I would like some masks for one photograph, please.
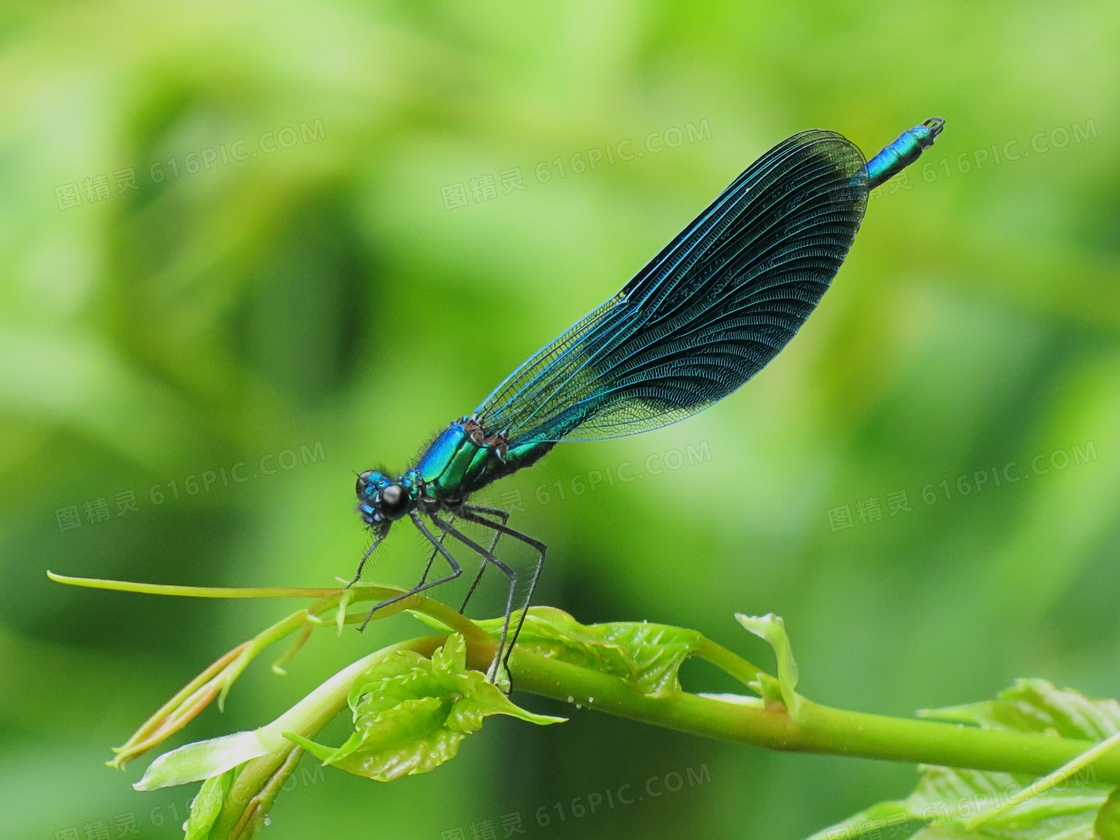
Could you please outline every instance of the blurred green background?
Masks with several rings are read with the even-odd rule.
[[[751,161],[786,136],[811,126],[839,130],[869,154],[931,115],[946,117],[946,131],[904,181],[873,199],[852,253],[820,308],[790,347],[747,387],[690,421],[629,439],[562,445],[537,466],[496,486],[490,501],[514,505],[514,524],[551,546],[538,598],[588,621],[644,619],[693,627],[767,666],[770,652],[733,622],[733,611],[784,615],[811,699],[886,715],[987,698],[1019,676],[1042,676],[1096,695],[1118,696],[1120,539],[1120,8],[1114,3],[545,3],[5,3],[0,20],[0,838],[175,838],[191,789],[134,793],[142,765],[115,773],[101,764],[148,714],[218,655],[296,606],[185,601],[69,589],[47,582],[44,572],[206,585],[325,585],[350,574],[368,541],[354,511],[353,470],[404,467],[437,430],[473,407],[524,358],[614,292]],[[306,762],[273,811],[269,838],[308,837],[318,830],[424,840],[503,836],[502,815],[520,813],[525,837],[800,838],[876,800],[906,794],[917,777],[912,766],[758,751],[703,741],[523,696],[525,706],[572,717],[552,728],[495,718],[439,771],[383,786]],[[402,616],[340,639],[316,636],[283,680],[259,663],[236,685],[224,715],[211,708],[173,744],[263,724],[359,654],[420,631]],[[561,822],[553,804],[689,772],[702,781],[672,793]],[[366,579],[410,585],[423,562],[419,537],[399,528]],[[697,667],[684,675],[693,690],[730,690],[718,675]],[[491,585],[474,614],[495,613],[502,593]]]

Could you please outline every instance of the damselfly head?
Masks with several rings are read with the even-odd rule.
[[[358,510],[364,521],[371,527],[383,527],[409,513],[415,505],[410,481],[400,478],[394,479],[376,470],[367,470],[357,477],[356,490],[359,501]]]

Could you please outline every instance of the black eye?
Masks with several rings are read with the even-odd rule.
[[[409,498],[403,487],[398,484],[390,484],[381,492],[379,508],[388,517],[395,518],[403,514],[409,506]]]
[[[356,491],[359,496],[362,496],[369,481],[370,476],[374,474],[375,470],[366,470],[359,475],[356,482]]]

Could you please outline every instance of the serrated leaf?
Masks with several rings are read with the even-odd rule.
[[[1101,741],[1120,730],[1120,703],[1111,699],[1092,699],[1070,689],[1062,689],[1043,679],[1018,679],[1013,686],[1000,692],[997,699],[974,704],[919,711],[920,716],[955,722],[973,723],[986,728],[1033,732],[1069,738]]]
[[[901,826],[915,831],[911,840],[1091,840],[1097,830],[1102,840],[1107,837],[1102,827],[1120,839],[1115,815],[1103,808],[1113,786],[1097,782],[1094,766],[1090,764],[1056,785],[1020,802],[1015,799],[1026,788],[1041,789],[1033,776],[942,767],[922,767],[922,776],[914,792],[904,800],[882,803],[812,836],[809,840],[902,837]],[[1120,705],[1113,700],[1088,698],[1071,689],[1061,689],[1044,680],[1023,679],[991,701],[922,712],[924,716],[988,728],[1100,741],[1120,730]],[[968,830],[982,815],[986,820]],[[1014,803],[1000,811],[994,810],[1010,802]]]
[[[874,836],[874,831],[878,831],[881,837],[898,837],[909,836],[903,828],[914,821],[903,803],[886,801],[878,803],[870,808],[811,836],[806,840],[857,840],[861,838]]]
[[[565,719],[539,715],[517,707],[480,672],[466,670],[466,644],[461,635],[453,634],[429,660],[412,651],[399,651],[381,661],[356,680],[349,694],[355,730],[343,745],[334,750],[302,738],[292,738],[326,764],[378,781],[387,781],[428,771],[455,757],[463,738],[481,728],[484,717],[501,713],[540,725],[559,722]]]
[[[808,840],[855,840],[907,835],[900,832],[903,825],[919,828],[911,840],[1061,840],[1090,840],[1095,816],[1107,796],[1108,787],[1093,784],[1090,779],[1073,777],[1065,788],[1054,789],[1017,805],[998,817],[971,831],[964,826],[981,813],[1002,803],[1032,782],[1032,777],[985,771],[975,771],[929,766],[924,771],[918,787],[906,800],[880,803],[813,836]]]
[[[763,698],[769,704],[779,699],[786,707],[792,717],[796,718],[801,699],[795,690],[799,677],[798,668],[792,653],[792,648],[781,617],[771,613],[763,616],[747,616],[743,614],[735,614],[736,618],[743,627],[766,641],[774,649],[777,662],[777,679],[760,673],[760,687]]]
[[[433,652],[430,660],[433,673],[443,676],[453,677],[466,674],[466,646],[464,638],[459,634],[453,634],[442,647]]]
[[[638,622],[622,622],[582,625],[566,612],[550,607],[532,607],[527,613],[517,641],[517,648],[545,657],[588,668],[623,678],[644,694],[655,697],[672,696],[681,692],[678,676],[679,667],[695,650],[704,637],[696,631],[671,626]],[[503,618],[475,622],[478,626],[495,637],[500,635]],[[445,629],[441,623],[417,612],[416,617],[433,626]]]

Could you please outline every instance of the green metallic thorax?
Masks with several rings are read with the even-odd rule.
[[[549,451],[555,443],[551,441],[541,441],[508,448],[500,437],[486,438],[468,421],[458,421],[442,432],[421,457],[415,471],[424,485],[424,494],[427,498],[454,504],[490,483],[533,463]]]

